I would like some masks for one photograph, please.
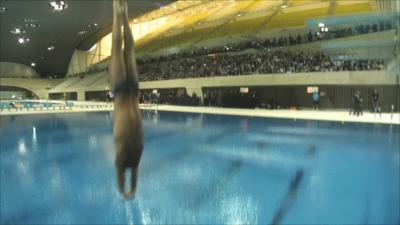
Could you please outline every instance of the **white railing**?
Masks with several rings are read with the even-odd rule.
[[[84,101],[86,102],[77,101],[53,100],[2,100],[0,103],[0,115],[2,114],[30,112],[39,111],[37,112],[56,111],[60,112],[77,111],[102,111],[113,110],[114,106],[112,102],[92,102]]]

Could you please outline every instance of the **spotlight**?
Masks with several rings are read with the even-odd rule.
[[[78,32],[78,35],[83,35],[87,33],[87,31],[86,30],[82,30]]]
[[[243,16],[243,13],[241,12],[239,13],[237,13],[236,16],[239,17]]]
[[[25,26],[28,27],[34,28],[38,28],[40,25],[36,23],[26,23]]]
[[[30,66],[31,65],[33,67],[37,66],[36,65],[36,63],[35,62],[31,62]]]
[[[37,21],[38,20],[30,19],[25,18],[24,21],[26,23],[36,23]]]
[[[58,6],[57,2],[56,1],[52,1],[48,4],[53,7],[54,7],[54,8]]]
[[[6,12],[6,8],[2,6],[0,8],[0,12],[2,13]]]
[[[327,33],[329,30],[329,28],[323,23],[318,23],[319,29],[321,33]]]
[[[21,34],[22,32],[20,28],[16,28],[12,30],[11,29],[10,33],[15,34]]]
[[[54,0],[50,2],[49,5],[50,6],[56,11],[60,11],[64,10],[68,8],[68,4],[67,4],[62,0],[58,0],[56,1]]]
[[[24,44],[30,41],[30,39],[28,38],[23,37],[19,37],[18,39],[18,43],[20,44]]]
[[[55,48],[55,46],[50,46],[46,49],[49,51],[53,51]]]

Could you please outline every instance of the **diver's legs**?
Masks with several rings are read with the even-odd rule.
[[[125,192],[125,187],[124,189],[125,183],[125,168],[121,167],[122,166],[117,166],[117,172],[118,182],[118,186],[120,193],[124,194],[123,193]]]

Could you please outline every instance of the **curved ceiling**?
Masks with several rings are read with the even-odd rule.
[[[7,62],[14,62],[29,65],[33,62],[35,63],[34,69],[38,71],[42,77],[46,77],[50,75],[56,75],[59,77],[65,76],[69,61],[74,50],[84,41],[86,46],[94,45],[100,36],[110,32],[112,21],[112,0],[80,1],[65,0],[68,5],[68,9],[61,11],[54,11],[49,5],[50,1],[38,0],[1,0],[0,5],[0,61]],[[172,2],[172,0],[137,0],[133,1],[128,1],[129,7],[129,14],[131,18],[136,18],[146,13],[159,8]],[[23,33],[19,34],[14,34],[10,32],[16,28],[20,28]],[[22,44],[18,43],[19,38],[29,39],[29,42]],[[49,46],[54,46],[54,51],[48,51]]]

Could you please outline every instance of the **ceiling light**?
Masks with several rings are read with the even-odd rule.
[[[56,48],[54,46],[50,46],[46,49],[49,51],[52,51]]]
[[[96,23],[92,24],[95,26],[98,26],[98,24]]]
[[[136,19],[134,19],[133,22],[136,23],[139,21]]]
[[[86,30],[82,30],[78,32],[78,35],[83,35],[87,33],[87,31]]]
[[[281,4],[281,9],[289,8],[288,7],[288,5],[284,4],[282,6]]]
[[[31,19],[26,19],[25,17],[24,22],[27,23],[33,23],[37,22],[37,20]]]
[[[16,28],[12,30],[11,29],[10,33],[15,34],[20,34],[21,33],[21,29],[20,28]]]
[[[40,26],[39,24],[33,23],[26,23],[25,26],[27,27],[36,28]]]
[[[0,12],[2,13],[6,12],[6,8],[2,6],[0,8]]]
[[[235,15],[238,17],[244,16],[243,15],[243,13],[241,12]]]
[[[62,0],[58,0],[56,1],[54,0],[50,2],[49,5],[50,6],[55,10],[57,11],[61,11],[68,8],[68,5]]]
[[[30,41],[30,39],[29,38],[21,37],[19,38],[18,39],[18,43],[20,44],[24,44]]]
[[[53,7],[57,7],[57,2],[55,1],[53,1],[48,4]]]
[[[36,65],[36,63],[35,62],[31,62],[30,66],[31,65],[33,67],[37,66]]]

